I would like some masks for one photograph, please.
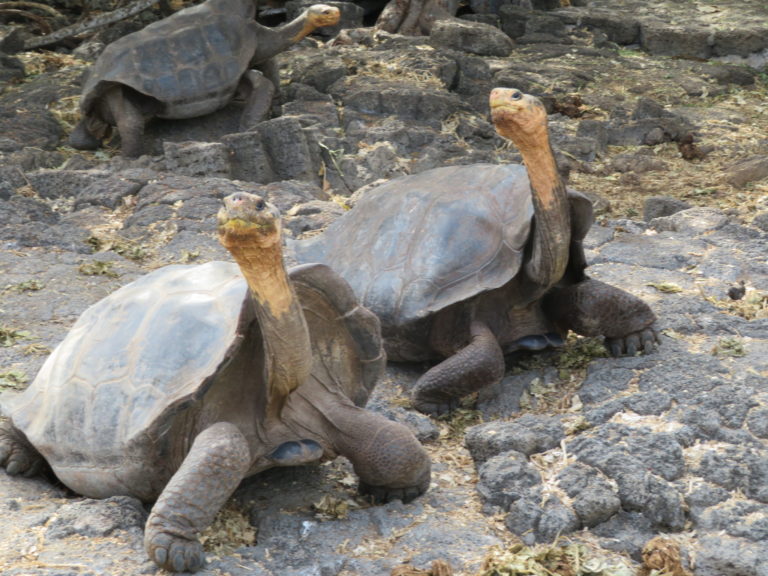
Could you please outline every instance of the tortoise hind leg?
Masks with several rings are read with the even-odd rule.
[[[106,115],[113,119],[120,135],[122,155],[128,158],[138,158],[144,151],[144,133],[147,117],[154,115],[157,111],[156,103],[147,98],[142,96],[126,87],[116,86],[105,93],[103,97],[104,103],[108,110]]]
[[[504,375],[505,365],[503,353],[495,335],[483,322],[473,321],[470,326],[470,343],[453,355],[433,367],[419,378],[412,392],[413,405],[419,411],[430,414],[440,414],[450,411],[461,398],[486,386],[500,381]]]
[[[157,500],[146,523],[144,542],[146,551],[152,560],[165,569],[177,572],[194,572],[203,567],[205,560],[203,549],[197,537],[200,532],[211,524],[215,516],[246,474],[251,462],[250,449],[244,436],[234,425],[226,422],[218,422],[197,435],[188,454]]]
[[[594,279],[587,278],[583,281],[572,285],[553,288],[545,297],[544,308],[549,317],[563,330],[571,330],[583,336],[604,336],[606,346],[613,356],[633,355],[639,352],[650,353],[658,342],[658,335],[655,325],[656,317],[648,305],[639,298],[622,290]]]
[[[16,428],[9,419],[0,423],[0,466],[4,466],[10,476],[19,475],[30,477],[43,472],[46,468],[46,463],[43,457],[30,443],[23,432]]]
[[[244,131],[252,130],[260,123],[269,118],[273,100],[276,92],[275,84],[260,71],[256,70],[249,70],[243,77],[238,90],[245,99],[245,104],[240,121],[240,130]]]
[[[326,435],[336,452],[348,458],[360,480],[359,493],[370,495],[377,502],[386,502],[397,499],[408,502],[427,491],[431,475],[431,464],[428,454],[407,427],[363,408],[346,402],[322,407],[323,419],[326,423]]]

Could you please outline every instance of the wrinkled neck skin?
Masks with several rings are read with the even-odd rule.
[[[531,280],[544,287],[550,287],[561,279],[567,267],[571,234],[570,211],[565,185],[559,173],[549,141],[546,126],[542,126],[537,134],[529,136],[517,135],[514,141],[521,153],[530,181],[535,218],[531,258],[526,265],[526,271]]]
[[[308,379],[312,362],[312,352],[309,334],[301,306],[290,282],[282,260],[280,242],[269,248],[228,247],[240,267],[249,287],[255,311],[265,343],[269,374],[269,398],[268,417],[279,417],[287,395]]]
[[[256,65],[262,63],[287,49],[314,31],[315,27],[310,22],[306,11],[292,21],[278,27],[272,28],[261,25],[255,22],[251,24],[257,28],[257,33],[260,39],[256,50],[256,54],[250,65]]]

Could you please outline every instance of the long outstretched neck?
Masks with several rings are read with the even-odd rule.
[[[309,333],[300,303],[290,282],[282,258],[281,246],[278,241],[274,246],[255,248],[251,246],[226,246],[239,265],[248,285],[255,304],[255,312],[264,338],[270,375],[269,390],[270,404],[268,410],[268,416],[277,417],[288,394],[308,379],[311,370],[312,354]]]
[[[308,11],[305,11],[293,20],[277,28],[280,33],[288,42],[288,46],[289,46],[298,42],[314,31],[316,27],[310,19]]]
[[[258,62],[263,62],[286,50],[291,46],[297,43],[314,31],[316,28],[309,16],[309,12],[305,11],[295,19],[280,26],[272,28],[253,23],[260,28],[259,34],[263,37],[267,37],[267,41],[260,40],[256,53]]]
[[[535,218],[534,231],[531,257],[526,266],[526,271],[529,277],[538,284],[549,287],[561,279],[567,266],[571,233],[570,216],[570,209],[564,181],[560,175],[548,137],[546,124],[541,126],[537,134],[516,135],[514,141],[521,153],[530,180]]]

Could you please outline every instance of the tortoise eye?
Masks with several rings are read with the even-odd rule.
[[[256,201],[255,206],[256,210],[261,211],[259,210],[263,210],[265,206],[265,203],[263,199],[260,199]]]
[[[520,100],[522,97],[522,93],[519,91],[514,91],[511,96],[511,99],[514,100]]]

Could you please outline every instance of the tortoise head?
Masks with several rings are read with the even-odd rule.
[[[281,242],[281,223],[279,211],[275,206],[266,202],[260,196],[243,192],[239,192],[225,197],[217,216],[218,232],[220,241],[227,250],[242,248],[260,249],[272,247]]]
[[[545,107],[538,98],[513,88],[495,88],[491,91],[489,100],[492,120],[497,131],[500,135],[515,142],[519,146],[528,142],[532,143],[543,138],[547,138],[547,113]]]
[[[340,10],[335,7],[323,4],[317,4],[309,7],[307,11],[307,23],[314,28],[334,25],[338,23],[340,18]]]

